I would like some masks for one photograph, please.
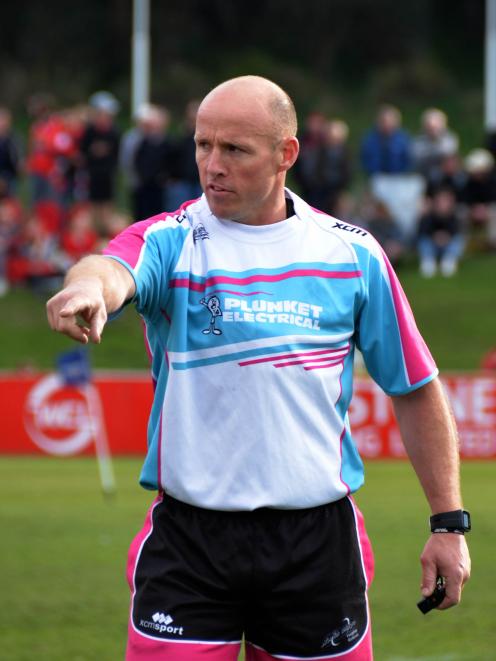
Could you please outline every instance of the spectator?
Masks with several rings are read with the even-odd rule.
[[[412,148],[412,152],[415,170],[424,176],[426,180],[430,180],[435,177],[441,171],[441,163],[444,158],[457,154],[459,143],[458,137],[453,132],[448,129],[448,122],[446,114],[441,110],[434,108],[429,108],[422,114],[421,121],[421,132],[413,139]]]
[[[0,180],[0,297],[4,296],[9,290],[9,259],[21,226],[22,218],[22,209],[20,203],[14,198],[9,197],[7,193],[7,185],[4,180]]]
[[[490,152],[492,156],[496,159],[496,126],[493,126],[492,129],[489,129],[486,135],[485,144],[486,149]]]
[[[62,187],[62,199],[63,205],[66,210],[70,208],[75,202],[84,198],[84,187],[81,175],[80,165],[81,163],[81,154],[80,150],[82,137],[88,120],[88,112],[86,106],[76,106],[62,110],[61,115],[67,137],[67,146],[63,153],[60,153],[58,161],[60,174],[63,180]]]
[[[375,126],[364,137],[361,147],[361,159],[364,170],[370,177],[370,189],[373,196],[384,203],[400,229],[405,244],[413,243],[415,236],[425,185],[423,178],[417,174],[411,173],[411,141],[409,136],[401,127],[401,112],[396,108],[387,104],[379,109]]]
[[[114,96],[108,92],[102,91],[93,94],[90,100],[91,115],[90,120],[85,129],[81,139],[81,152],[82,164],[88,178],[88,199],[91,205],[95,226],[102,236],[108,236],[108,227],[111,222],[114,211],[113,201],[118,160],[120,135],[115,125],[114,120],[120,106]]]
[[[361,221],[359,224],[364,226],[374,237],[379,243],[393,266],[397,266],[404,255],[405,251],[405,246],[401,231],[394,220],[386,204],[380,200],[376,199],[372,196],[369,196],[362,208]]]
[[[30,179],[31,202],[35,204],[49,200],[62,205],[64,200],[64,169],[61,165],[61,161],[72,148],[72,139],[66,127],[62,116],[52,111],[53,101],[52,96],[41,94],[31,96],[28,102],[28,112],[34,120],[30,128],[28,151],[26,166]]]
[[[173,154],[170,169],[170,177],[166,189],[166,195],[164,206],[166,210],[173,210],[178,208],[184,201],[198,198],[202,194],[195,154],[196,149],[194,139],[196,119],[199,103],[197,98],[189,101],[186,107],[184,132],[173,145]]]
[[[454,153],[443,156],[440,161],[439,167],[431,172],[427,179],[426,192],[426,197],[431,198],[440,187],[444,189],[449,188],[453,193],[458,202],[462,200],[466,183],[467,176],[458,153]]]
[[[39,293],[45,293],[60,285],[64,274],[70,265],[69,259],[59,250],[57,237],[46,229],[44,225],[36,215],[32,215],[27,221],[18,238],[13,253],[11,273],[15,282],[27,284],[35,291]]]
[[[316,174],[321,183],[321,192],[322,203],[316,207],[332,215],[337,213],[340,197],[349,186],[351,178],[351,159],[347,142],[349,133],[349,126],[343,121],[336,118],[327,123],[324,135],[324,142],[320,149],[318,170]]]
[[[458,262],[463,253],[465,240],[460,228],[459,220],[456,213],[456,199],[451,189],[439,189],[433,197],[431,210],[421,218],[419,226],[418,249],[420,260],[420,273],[427,278],[434,276],[437,270],[437,260],[439,260],[441,274],[446,277],[451,277],[457,272]]]
[[[0,107],[0,177],[6,184],[9,194],[15,194],[17,189],[17,180],[20,173],[21,165],[21,152],[18,138],[14,134],[12,130],[12,119],[10,111],[4,107]]]
[[[321,112],[315,111],[311,111],[306,118],[304,131],[300,137],[300,150],[299,155],[294,167],[294,171],[293,175],[300,189],[301,193],[311,206],[317,207],[321,202],[321,197],[319,194],[320,184],[316,179],[318,176],[318,166],[319,154],[324,144],[327,125],[327,119]]]
[[[76,205],[72,211],[67,228],[62,232],[60,244],[65,254],[69,259],[72,265],[84,256],[96,252],[98,245],[98,234],[93,230],[91,211],[87,205]]]
[[[400,111],[392,105],[384,105],[379,110],[375,126],[364,137],[361,147],[361,160],[364,171],[370,176],[377,174],[401,174],[411,171],[411,141],[409,136],[401,127],[402,120]]]
[[[491,249],[496,249],[496,180],[494,168],[494,159],[490,152],[484,149],[475,149],[468,154],[465,163],[467,174],[467,179],[462,196],[465,213],[465,218],[470,229],[478,233],[482,232],[486,235],[483,240],[485,245]]]
[[[311,116],[312,120],[307,125],[311,130],[303,137],[303,141],[306,145],[299,157],[298,176],[300,184],[305,191],[306,196],[312,206],[332,215],[336,213],[339,195],[344,192],[349,185],[351,168],[349,151],[347,143],[349,131],[348,125],[341,120],[335,119],[321,123],[321,115],[314,112]]]
[[[134,194],[134,220],[141,220],[157,214],[163,211],[165,188],[170,168],[171,146],[166,134],[169,123],[169,113],[164,109],[157,106],[152,106],[146,119],[142,124],[141,137],[136,145],[134,157],[134,170],[136,174],[137,182]]]
[[[134,211],[135,199],[134,201],[135,192],[139,182],[135,167],[135,157],[136,149],[143,136],[144,126],[152,111],[152,106],[148,103],[143,103],[137,110],[134,116],[134,124],[124,134],[120,142],[119,159],[119,166],[128,188],[130,195],[130,201]]]

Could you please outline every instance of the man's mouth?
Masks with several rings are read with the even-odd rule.
[[[233,192],[225,187],[212,183],[208,185],[208,188],[215,193],[226,193]]]

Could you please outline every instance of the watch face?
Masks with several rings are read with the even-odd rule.
[[[465,511],[463,511],[463,525],[465,529],[470,530],[471,526],[469,513]]]

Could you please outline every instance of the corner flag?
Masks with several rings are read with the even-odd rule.
[[[91,381],[91,369],[88,350],[84,347],[60,353],[57,359],[57,365],[60,376],[66,385],[77,387],[83,391],[86,399],[88,410],[88,417],[91,425],[102,489],[105,495],[113,495],[116,489],[115,480],[111,456],[106,430],[103,408],[98,390]]]

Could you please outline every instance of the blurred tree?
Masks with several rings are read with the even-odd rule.
[[[244,3],[230,0],[153,0],[152,5],[152,55],[155,91],[158,97],[179,107],[188,96],[194,96],[232,70],[237,60],[258,61],[260,68],[269,70],[277,65],[292,71],[303,71],[317,80],[352,86],[362,85],[392,63],[399,67],[417,62],[434,62],[438,70],[443,68],[456,79],[481,80],[483,38],[484,0],[418,0],[406,3],[390,0],[253,0]],[[132,0],[49,0],[3,0],[0,7],[0,102],[19,106],[27,94],[41,88],[50,88],[64,103],[84,98],[97,88],[110,88],[126,102],[129,80]]]

